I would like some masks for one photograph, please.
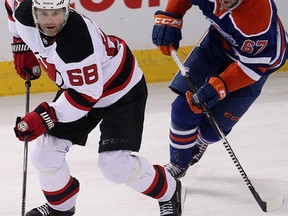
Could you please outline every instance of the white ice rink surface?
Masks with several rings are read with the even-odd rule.
[[[277,73],[268,80],[261,95],[255,103],[227,137],[234,151],[256,190],[264,200],[270,200],[282,193],[288,194],[288,73]],[[221,142],[210,146],[200,162],[189,169],[188,174],[181,180],[186,188],[187,194],[183,216],[281,216],[288,216],[288,196],[281,209],[272,213],[263,213],[254,199],[233,162]],[[73,146],[67,156],[72,175],[78,178],[81,184],[78,199],[76,216],[159,216],[158,203],[150,198],[135,192],[124,185],[115,185],[104,178],[97,167],[96,162],[98,157],[97,150],[99,138],[98,128],[90,134],[87,147]],[[23,143],[18,141],[14,136],[13,128],[16,115],[22,115],[25,111],[25,95],[20,96],[0,97],[0,135],[1,139],[0,156],[0,216],[14,216],[21,215],[23,163]],[[142,147],[139,154],[153,163],[164,165],[168,160],[168,135],[170,116],[170,104],[175,96],[167,87],[168,83],[148,84],[149,91]],[[26,210],[42,205],[45,201],[39,187],[34,168],[29,160],[27,185]],[[31,110],[43,101],[50,101],[54,94],[31,94]],[[29,145],[29,150],[34,146],[32,141]]]

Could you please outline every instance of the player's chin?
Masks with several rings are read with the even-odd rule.
[[[54,36],[59,32],[57,28],[53,28],[49,27],[50,28],[44,28],[44,34],[47,36],[53,37]]]

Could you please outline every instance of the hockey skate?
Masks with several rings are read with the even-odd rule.
[[[184,168],[178,167],[180,166],[174,165],[174,164],[170,162],[171,163],[169,163],[163,166],[169,171],[169,172],[173,177],[178,179],[183,177],[185,176],[187,171],[189,167],[190,166],[188,166]]]
[[[183,177],[185,176],[188,169],[191,166],[198,162],[201,158],[206,150],[208,146],[208,143],[203,143],[198,142],[195,146],[195,151],[194,149],[193,155],[191,159],[190,164],[186,167],[180,167],[170,162],[170,163],[164,166],[170,173],[173,177],[178,178],[178,179]]]
[[[194,152],[189,166],[191,166],[198,162],[201,158],[206,150],[208,146],[208,143],[207,142],[203,143],[198,142],[198,144],[197,142],[195,146],[195,150]]]
[[[182,186],[180,181],[176,179],[176,189],[172,197],[169,201],[165,202],[159,202],[160,210],[160,216],[181,216],[183,211],[186,194],[185,190]]]
[[[75,207],[74,207],[69,210],[64,212],[52,209],[47,203],[39,207],[33,209],[28,212],[27,212],[25,216],[70,216],[74,215],[75,211]]]

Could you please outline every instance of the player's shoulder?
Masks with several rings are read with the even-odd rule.
[[[69,15],[68,21],[67,22],[58,36],[56,41],[57,45],[56,50],[59,56],[65,63],[78,62],[82,61],[94,52],[92,38],[92,36],[86,23],[83,16],[72,10]]]
[[[18,5],[17,6],[17,7],[14,14],[15,18],[22,24],[26,26],[35,27],[35,25],[32,14],[32,0],[24,0]]]
[[[232,12],[231,17],[232,21],[235,26],[235,28],[239,31],[244,35],[249,36],[256,36],[264,33],[268,31],[271,25],[271,23],[274,13],[276,13],[277,12],[273,10],[273,8],[271,0],[242,0],[242,3]]]

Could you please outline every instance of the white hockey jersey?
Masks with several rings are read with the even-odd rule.
[[[19,1],[11,0],[5,0],[5,4],[8,14],[9,28],[13,36],[21,38],[32,50],[51,80],[59,86],[65,92],[54,102],[48,104],[54,108],[59,122],[69,122],[74,121],[84,116],[93,107],[106,107],[116,102],[140,81],[143,75],[142,71],[138,66],[137,61],[124,41],[118,37],[112,36],[107,36],[93,21],[71,9],[67,22],[61,31],[54,37],[48,37],[42,34],[35,25],[32,15],[32,0]]]

